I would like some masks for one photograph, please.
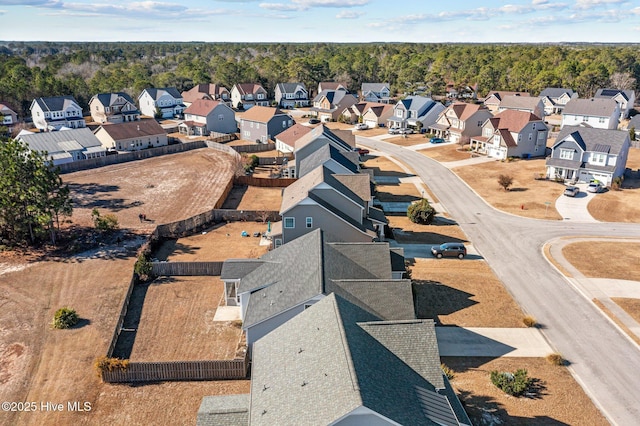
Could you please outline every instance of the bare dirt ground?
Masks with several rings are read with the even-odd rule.
[[[455,375],[452,385],[459,395],[474,425],[543,425],[547,426],[570,425],[605,425],[609,424],[577,383],[565,367],[552,365],[542,358],[496,358],[443,357],[442,361],[453,370]],[[530,397],[515,398],[506,394],[492,384],[490,380],[490,374],[492,370],[513,372],[521,368],[527,369],[529,377],[536,379],[534,386],[535,390]]]
[[[158,224],[180,220],[213,208],[234,172],[233,160],[230,155],[210,149],[205,148],[191,151],[67,174],[62,176],[64,182],[70,185],[74,202],[73,223],[83,226],[91,226],[91,210],[96,207],[101,213],[112,213],[117,216],[120,227],[149,232]],[[138,217],[141,212],[149,219],[141,223]]]
[[[414,296],[416,303],[416,313],[419,318],[433,318],[438,325],[455,325],[463,327],[511,327],[520,328],[525,326],[522,321],[524,314],[485,262],[453,259],[417,259],[411,267],[414,284]]]
[[[535,176],[545,172],[545,159],[533,159],[531,160],[518,160],[510,162],[495,161],[455,168],[454,172],[459,176],[490,204],[498,209],[521,216],[533,218],[562,220],[561,215],[555,210],[555,201],[563,192],[565,188],[563,184],[545,180],[536,180]],[[508,175],[513,177],[513,185],[509,191],[503,190],[498,183],[499,175]]]
[[[282,203],[282,192],[283,188],[266,188],[250,186],[243,186],[235,185],[225,201],[222,207],[224,209],[253,210],[258,211],[264,210],[273,211],[279,211]]]
[[[471,152],[465,149],[460,150],[460,145],[456,144],[446,144],[438,147],[420,150],[418,151],[424,155],[429,157],[439,162],[449,162],[469,159],[471,156]]]
[[[231,222],[226,224],[218,225],[205,233],[179,239],[166,241],[155,253],[158,260],[179,261],[222,261],[232,258],[257,258],[268,251],[268,247],[259,245],[262,238],[252,237],[254,232],[264,233],[267,229],[267,224],[259,222]],[[241,236],[242,231],[246,231],[251,236],[245,237]]]
[[[109,247],[102,247],[102,253],[95,250],[87,254],[51,260],[46,253],[0,253],[0,304],[3,308],[0,318],[0,393],[3,401],[26,401],[64,403],[78,401],[91,403],[92,409],[90,413],[46,412],[3,413],[0,423],[18,425],[68,424],[192,424],[202,396],[212,394],[248,392],[248,381],[193,383],[175,383],[146,386],[115,386],[101,383],[93,366],[95,359],[105,354],[111,339],[132,273],[136,250],[124,252],[115,247],[109,256]],[[149,232],[156,224],[186,218],[212,208],[232,174],[232,157],[210,150],[197,150],[188,152],[64,175],[63,179],[69,183],[78,202],[72,220],[75,225],[89,225],[91,208],[96,207],[102,212],[112,212],[117,215],[121,227],[143,232]],[[56,309],[64,306],[74,308],[82,319],[78,326],[70,330],[52,330],[49,325]],[[140,223],[137,216],[143,210],[150,222]]]
[[[240,324],[234,324],[230,321],[213,321],[215,313],[223,295],[223,284],[219,277],[199,276],[195,277],[160,277],[149,284],[130,361],[163,361],[231,359],[235,357],[237,347],[241,334]]]

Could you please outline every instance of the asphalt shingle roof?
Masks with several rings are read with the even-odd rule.
[[[41,108],[44,111],[61,111],[66,109],[70,105],[74,103],[76,107],[80,108],[77,102],[73,96],[67,96],[45,97],[36,98],[35,101]]]
[[[63,151],[78,150],[83,148],[102,147],[100,140],[87,128],[81,128],[51,132],[47,132],[28,134],[23,135],[18,138],[28,144],[30,149],[34,151],[42,152],[46,151],[50,154],[58,153]]]
[[[574,115],[580,115],[600,117],[610,117],[618,106],[614,99],[606,98],[591,98],[589,99],[573,99],[566,104],[562,114],[565,115],[569,114]]]
[[[301,160],[298,166],[298,176],[301,177],[332,159],[350,171],[354,173],[358,172],[358,166],[346,157],[336,148],[330,144],[325,144],[317,149],[312,153]]]
[[[330,295],[269,334],[254,344],[250,417],[250,425],[331,424],[359,407],[366,407],[395,422],[405,425],[457,424],[453,411],[436,392],[436,386],[444,387],[433,320],[381,322],[374,315],[336,295]]]
[[[198,426],[247,426],[249,423],[249,418],[250,394],[239,394],[237,395],[228,395],[208,396],[204,397],[198,410],[196,424]]]
[[[596,151],[596,147],[600,145],[606,145],[610,146],[610,154],[615,155],[619,155],[626,141],[629,136],[628,132],[617,130],[601,129],[581,127],[571,126],[564,126],[560,131],[557,137],[554,146],[558,145],[566,138],[570,136],[586,151]]]
[[[574,93],[575,92],[571,89],[561,88],[546,88],[540,93],[539,97],[544,97],[548,96],[549,98],[556,99],[560,97],[566,93],[570,98]]]
[[[166,132],[155,119],[146,119],[138,121],[119,123],[113,123],[102,125],[96,132],[102,129],[115,141],[141,137],[161,135],[165,135]]]

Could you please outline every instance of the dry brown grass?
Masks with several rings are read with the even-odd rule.
[[[392,161],[388,157],[380,156],[368,155],[366,161],[362,164],[368,169],[373,169],[375,175],[382,176],[393,176],[406,177],[407,173],[400,165]]]
[[[466,236],[459,226],[454,224],[421,225],[411,222],[407,216],[391,216],[387,216],[389,222],[389,226],[393,229],[395,238],[398,243],[405,244],[441,244],[445,242],[452,242],[459,241],[464,242],[468,241]]]
[[[95,206],[102,213],[114,213],[117,217],[121,228],[130,228],[149,232],[158,224],[184,219],[199,213],[212,209],[233,175],[233,160],[230,155],[210,149],[205,148],[196,150],[88,170],[62,175],[63,181],[70,186],[74,203],[73,223],[84,226],[92,226],[91,211]],[[141,223],[138,216],[141,212],[147,215],[148,221]]]
[[[235,185],[222,206],[223,209],[254,210],[259,211],[264,210],[275,211],[279,211],[282,200],[282,188],[266,188],[250,186],[239,186]]]
[[[604,278],[640,281],[640,243],[613,241],[583,241],[566,245],[562,250],[564,257],[576,268],[587,277],[596,278]]]
[[[213,321],[216,310],[223,295],[223,284],[219,277],[199,276],[195,277],[161,277],[149,283],[130,361],[166,361],[191,360],[234,359],[242,328],[229,321]]]
[[[388,138],[385,139],[385,142],[393,143],[393,144],[401,146],[411,146],[423,144],[430,141],[424,137],[426,136],[422,134],[411,134],[409,135],[400,135]]]
[[[376,135],[386,134],[388,130],[386,127],[379,127],[371,128],[364,130],[355,130],[355,124],[342,123],[338,122],[325,122],[325,126],[331,130],[350,130],[356,135],[365,137],[378,136]]]
[[[612,298],[610,299],[619,305],[622,309],[639,323],[640,323],[640,299],[630,298]]]
[[[204,234],[199,234],[175,240],[168,240],[159,248],[155,254],[158,259],[172,261],[222,261],[232,258],[257,258],[268,251],[268,247],[259,245],[261,239],[252,236],[254,232],[265,232],[268,225],[260,222],[231,222],[226,224],[219,225],[209,230]],[[242,237],[241,234],[243,230],[249,233],[250,237]]]
[[[638,344],[640,345],[640,337],[635,334],[608,309],[599,299],[593,298],[592,302],[604,313],[622,330],[623,330],[625,334]]]
[[[376,185],[376,198],[383,202],[415,201],[422,198],[422,194],[418,190],[414,184],[410,183],[399,183],[401,184],[389,185]]]
[[[447,144],[432,148],[419,150],[420,153],[431,158],[436,161],[441,162],[449,162],[469,159],[471,156],[471,152],[464,150],[460,150],[460,146],[457,144]]]
[[[589,203],[587,207],[589,212],[596,220],[610,222],[629,222],[636,223],[640,221],[640,186],[633,188],[625,188],[619,191],[614,190],[610,190],[605,193],[597,194]]]
[[[457,259],[418,259],[411,267],[416,303],[416,312],[419,318],[432,318],[439,324],[466,327],[506,327],[523,328],[522,318],[524,314],[486,263],[481,261],[461,261]]]
[[[636,170],[640,169],[640,148],[633,148],[633,147],[629,149],[629,151],[626,166],[628,168],[633,169],[631,170]]]
[[[495,161],[491,162],[455,168],[454,171],[482,197],[490,204],[498,209],[524,217],[554,219],[561,220],[562,218],[555,208],[555,201],[564,191],[564,185],[552,181],[542,180],[535,180],[536,175],[545,171],[545,159],[533,159],[508,162]],[[509,175],[515,178],[511,190],[505,192],[498,184],[499,175]],[[549,202],[548,209],[544,202]]]
[[[546,425],[550,426],[562,424],[573,425],[609,425],[607,421],[567,370],[550,364],[543,358],[514,358],[504,357],[495,359],[466,357],[442,357],[443,362],[454,371],[455,377],[452,382],[474,424],[537,425]],[[491,370],[504,371],[514,371],[520,368],[527,369],[529,376],[535,379],[535,397],[528,397],[515,398],[507,395],[491,383],[490,374]],[[486,417],[494,417],[501,422],[490,423]]]

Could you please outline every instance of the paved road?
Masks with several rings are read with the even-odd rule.
[[[542,248],[545,242],[563,235],[609,235],[619,237],[640,236],[640,225],[615,223],[581,223],[528,219],[500,212],[492,208],[453,173],[445,167],[423,155],[386,142],[357,137],[358,143],[387,153],[405,162],[416,171],[460,226],[506,287],[527,313],[533,315],[544,328],[543,333],[553,347],[571,362],[571,369],[583,387],[612,423],[622,425],[638,424],[640,417],[640,348],[621,332],[588,300],[571,286],[543,257]]]

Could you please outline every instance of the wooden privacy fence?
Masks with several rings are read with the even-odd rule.
[[[120,315],[117,322],[113,336],[106,355],[108,358],[112,357],[117,342],[126,316],[129,304],[133,289],[136,284],[137,280],[135,272],[132,277],[122,306]]]
[[[275,150],[275,143],[265,143],[267,144],[259,143],[252,143],[254,144],[241,145],[237,145],[230,147],[237,152],[242,153],[262,152],[266,151]]]
[[[292,178],[259,178],[251,176],[237,176],[235,179],[235,183],[239,185],[244,185],[262,187],[280,187],[284,188],[290,185],[298,179]]]
[[[155,276],[220,276],[223,262],[152,262],[152,274]]]
[[[131,362],[123,369],[117,368],[102,371],[101,375],[103,382],[116,383],[170,381],[213,380],[223,380],[246,379],[248,371],[248,357],[246,353],[244,357],[231,360],[189,361],[155,362]]]

